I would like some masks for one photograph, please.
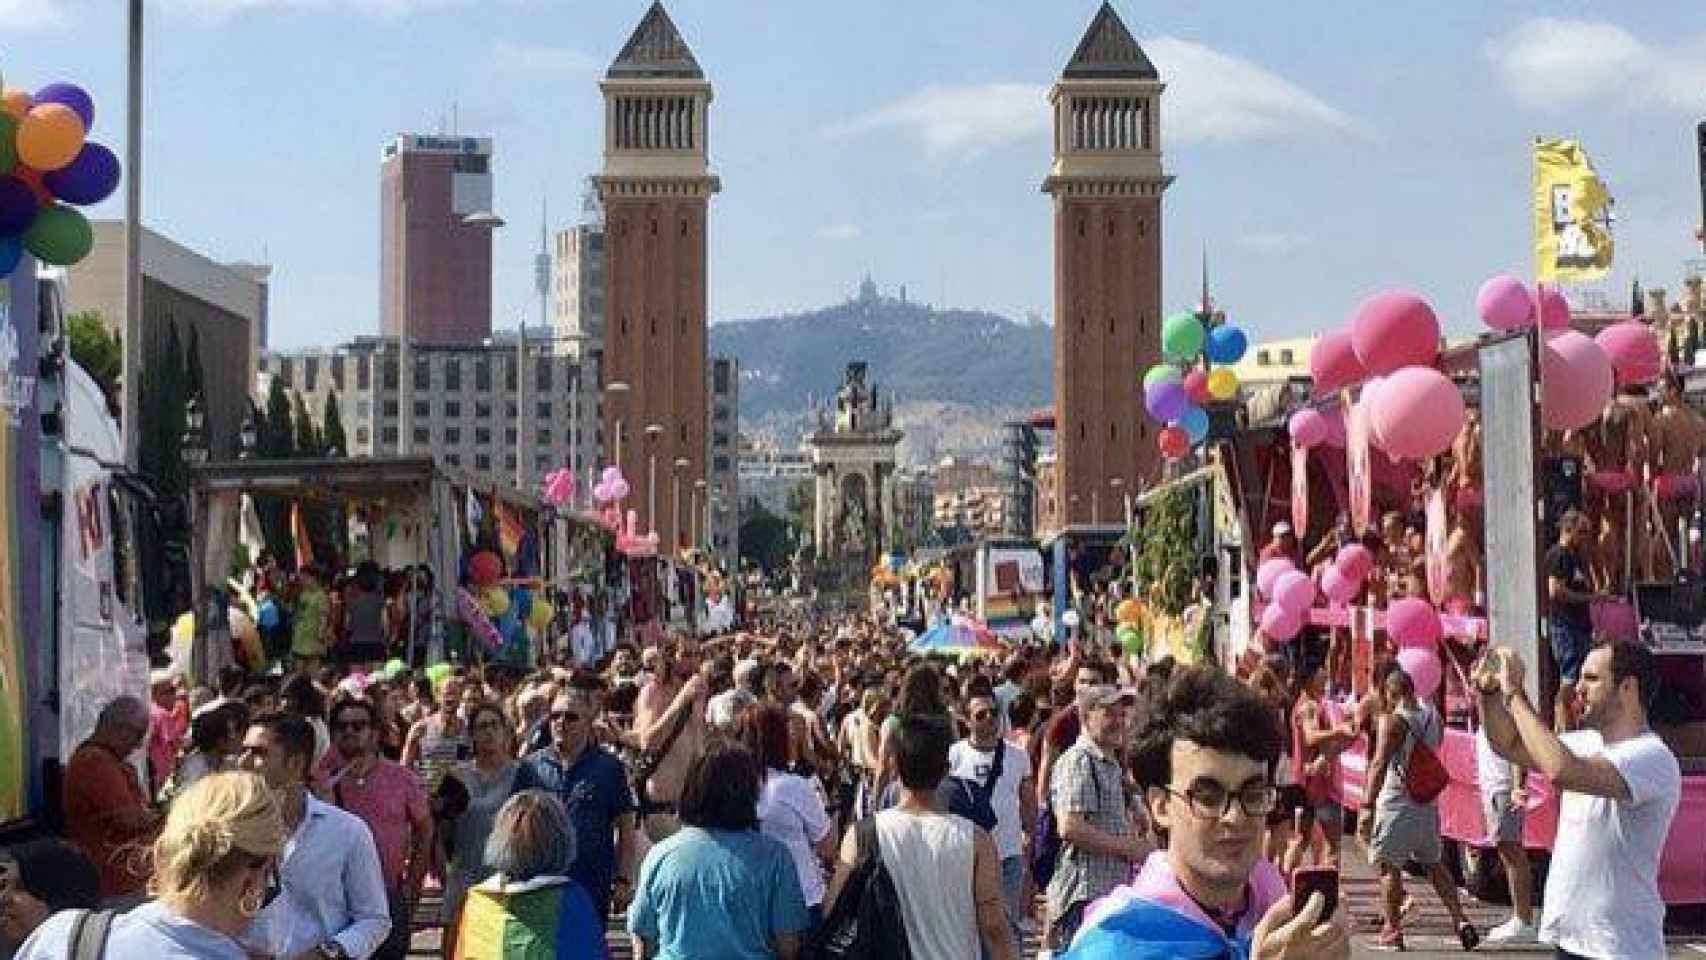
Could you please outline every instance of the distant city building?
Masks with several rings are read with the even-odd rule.
[[[145,359],[161,349],[175,324],[183,350],[188,350],[193,329],[201,355],[207,436],[212,459],[234,459],[238,451],[238,433],[248,410],[246,403],[254,376],[260,336],[268,311],[269,287],[265,279],[267,268],[249,264],[222,264],[145,227],[141,230],[142,314],[141,327]],[[88,258],[64,270],[66,312],[96,311],[116,337],[124,327],[124,223],[117,221],[94,221],[94,243]]]
[[[621,452],[621,470],[644,493],[648,460],[672,464],[681,457],[690,460],[686,482],[709,481],[706,463],[708,412],[707,286],[706,282],[708,201],[721,185],[708,166],[708,109],[713,89],[661,4],[653,3],[599,84],[605,100],[605,144],[603,170],[594,180],[606,223],[606,285],[603,372],[605,386],[626,384],[626,392],[608,397],[603,412],[607,435]],[[666,551],[687,545],[691,529],[665,512],[669,501],[659,498],[655,517],[650,497],[636,497],[641,529],[657,530]]]
[[[1001,472],[989,464],[946,457],[929,473],[933,500],[933,523],[937,529],[961,528],[976,538],[987,538],[1005,535],[1008,509],[1007,486]]]
[[[476,346],[416,345],[411,350],[412,370],[409,453],[433,456],[448,464],[505,485],[515,484],[520,451],[524,488],[535,488],[545,473],[567,465],[574,469],[584,491],[590,488],[590,470],[596,462],[596,449],[587,431],[592,418],[579,408],[577,385],[581,372],[576,360],[531,344],[519,371],[513,334],[508,341]],[[327,394],[336,391],[349,450],[344,453],[353,457],[397,455],[402,421],[398,343],[388,338],[363,337],[341,347],[268,354],[261,361],[262,381],[278,376],[289,389],[302,395],[308,412],[320,423]],[[518,373],[525,377],[526,417],[517,408]],[[518,423],[526,423],[527,436],[520,436]],[[570,428],[578,420],[582,429]]]
[[[555,234],[552,258],[552,282],[555,299],[553,322],[553,334],[564,341],[565,349],[574,350],[577,342],[584,343],[587,348],[601,348],[604,331],[606,284],[605,228],[601,222],[580,224]]]
[[[1046,539],[1063,526],[1065,513],[1058,497],[1059,487],[1058,458],[1052,449],[1040,453],[1036,461],[1036,486],[1032,520],[1035,539]]]
[[[902,536],[913,545],[923,544],[930,539],[935,528],[935,513],[933,481],[928,471],[916,468],[902,468],[897,474],[895,485],[897,520]]]
[[[395,338],[406,329],[412,343],[443,345],[477,345],[492,334],[492,233],[502,223],[493,215],[492,138],[401,134],[384,146],[381,157],[381,334]]]
[[[741,510],[739,411],[739,364],[736,358],[720,356],[711,359],[709,446],[710,465],[707,496],[699,499],[701,537],[708,530],[708,542],[733,570],[738,557]]]
[[[1141,373],[1159,360],[1162,258],[1162,193],[1174,179],[1163,170],[1159,105],[1164,85],[1158,72],[1109,4],[1102,5],[1048,97],[1053,107],[1053,165],[1041,188],[1052,197],[1054,213],[1054,406],[1060,482],[1070,523],[1089,523],[1097,493],[1108,491],[1110,479],[1153,479],[1158,473],[1157,431],[1141,406]]]
[[[789,495],[804,483],[810,483],[814,475],[811,455],[808,449],[783,450],[771,439],[742,436],[739,450],[738,473],[740,494],[742,498],[756,499],[766,510],[779,516],[787,516]]]
[[[1000,475],[1005,503],[1004,509],[1006,525],[1001,534],[1017,537],[1030,537],[1034,534],[1035,464],[1039,443],[1037,430],[1026,421],[1013,421],[1003,425],[1004,430]]]
[[[808,440],[815,472],[814,543],[819,561],[868,561],[892,550],[896,515],[896,449],[904,434],[894,426],[892,402],[882,396],[876,384],[867,382],[867,363],[859,361],[848,363],[843,383],[831,403],[817,410],[817,427]]]

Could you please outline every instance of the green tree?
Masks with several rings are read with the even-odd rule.
[[[1189,602],[1191,581],[1199,562],[1196,504],[1190,491],[1172,489],[1146,506],[1141,525],[1133,528],[1123,545],[1135,545],[1137,549],[1136,573],[1142,584],[1161,586],[1153,595],[1155,604],[1167,615],[1178,615]]]
[[[787,520],[771,512],[756,498],[749,498],[743,511],[739,532],[740,560],[754,562],[769,575],[784,567],[793,552],[796,540],[793,529]]]
[[[321,442],[314,419],[309,413],[302,395],[298,392],[292,391],[293,420],[295,433],[294,445],[296,454],[301,457],[317,457],[322,453]]]
[[[138,459],[142,472],[155,480],[162,494],[172,497],[182,496],[184,489],[184,469],[181,458],[182,437],[186,426],[185,408],[188,398],[183,351],[176,323],[169,325],[164,339],[146,353],[140,387],[141,400]]]
[[[117,338],[108,330],[102,315],[97,311],[89,310],[71,314],[67,319],[70,352],[73,360],[90,375],[102,390],[111,413],[117,414],[120,378],[122,371],[122,347]]]
[[[207,399],[204,387],[205,381],[200,350],[198,329],[191,324],[184,361],[185,387],[186,400],[190,396],[200,397],[205,405]]]
[[[336,391],[328,392],[324,407],[320,435],[322,451],[326,455],[336,457],[348,456],[347,438],[341,416],[341,409]]]
[[[269,391],[266,413],[258,440],[259,454],[263,459],[289,459],[294,455],[296,438],[290,392],[281,378],[273,377]]]

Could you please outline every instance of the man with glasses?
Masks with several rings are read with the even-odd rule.
[[[372,955],[388,938],[391,921],[377,850],[371,832],[357,816],[319,801],[305,785],[315,745],[315,733],[306,720],[292,714],[268,713],[253,719],[244,737],[240,763],[243,769],[261,775],[276,794],[288,838],[278,866],[282,894],[261,912],[241,938],[243,945],[259,955],[320,960],[361,960]]]
[[[64,771],[63,800],[67,835],[99,869],[101,896],[119,903],[140,901],[147,878],[146,868],[125,853],[133,844],[146,843],[157,829],[162,818],[150,807],[135,768],[125,761],[142,746],[149,729],[149,708],[137,697],[122,696],[108,703],[99,713],[94,731],[74,752]]]
[[[1022,942],[1021,923],[1029,912],[1023,899],[1024,882],[1024,827],[1035,819],[1035,795],[1028,754],[1000,736],[996,696],[981,687],[967,697],[965,711],[971,736],[955,743],[949,751],[949,775],[969,780],[980,786],[989,785],[989,801],[997,820],[991,835],[1000,863],[1001,889],[1016,942]]]
[[[413,906],[419,902],[432,848],[433,826],[427,793],[417,777],[406,767],[384,759],[377,753],[377,714],[371,700],[345,696],[333,703],[330,713],[333,742],[345,765],[331,778],[330,786],[336,805],[364,820],[371,832],[378,854],[392,922],[391,930],[384,944],[372,955],[378,960],[402,960],[408,952]]]
[[[1322,922],[1325,903],[1318,892],[1295,913],[1281,872],[1259,856],[1265,821],[1278,796],[1271,780],[1280,749],[1280,731],[1272,710],[1252,691],[1212,665],[1182,669],[1155,703],[1150,721],[1135,740],[1134,770],[1151,817],[1170,839],[1165,850],[1150,854],[1136,877],[1097,903],[1087,914],[1065,960],[1101,960],[1190,956],[1246,956],[1261,960],[1336,960],[1350,956],[1348,935],[1340,923]]]
[[[1127,735],[1127,712],[1135,701],[1134,692],[1099,682],[1080,688],[1075,699],[1081,729],[1076,743],[1065,751],[1054,766],[1051,801],[1061,840],[1060,858],[1047,890],[1050,941],[1055,949],[1070,945],[1088,905],[1119,885],[1149,850],[1129,817],[1120,752]]]
[[[553,702],[548,718],[554,745],[530,754],[517,769],[514,786],[516,794],[535,787],[553,794],[563,803],[574,826],[577,853],[569,873],[592,897],[600,916],[608,916],[612,904],[624,910],[633,890],[635,805],[621,761],[596,743],[592,733],[598,715],[602,684],[596,676],[577,673]]]

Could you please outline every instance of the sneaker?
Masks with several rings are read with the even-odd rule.
[[[1480,935],[1470,922],[1465,921],[1459,924],[1456,931],[1461,944],[1465,951],[1474,951],[1480,942]]]
[[[1533,925],[1524,923],[1517,917],[1513,916],[1504,923],[1490,930],[1485,938],[1487,943],[1503,945],[1508,944],[1531,944],[1537,942],[1537,930]]]
[[[1403,952],[1406,948],[1402,932],[1400,928],[1383,925],[1380,933],[1374,944],[1375,950]]]

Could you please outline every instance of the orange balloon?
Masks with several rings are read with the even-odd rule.
[[[32,107],[20,122],[17,134],[17,148],[19,160],[26,165],[42,172],[58,170],[70,164],[82,149],[86,133],[81,118],[71,107],[57,103],[46,103]]]
[[[0,92],[0,110],[10,115],[16,119],[21,120],[33,105],[33,99],[28,91],[18,88],[9,87]]]

